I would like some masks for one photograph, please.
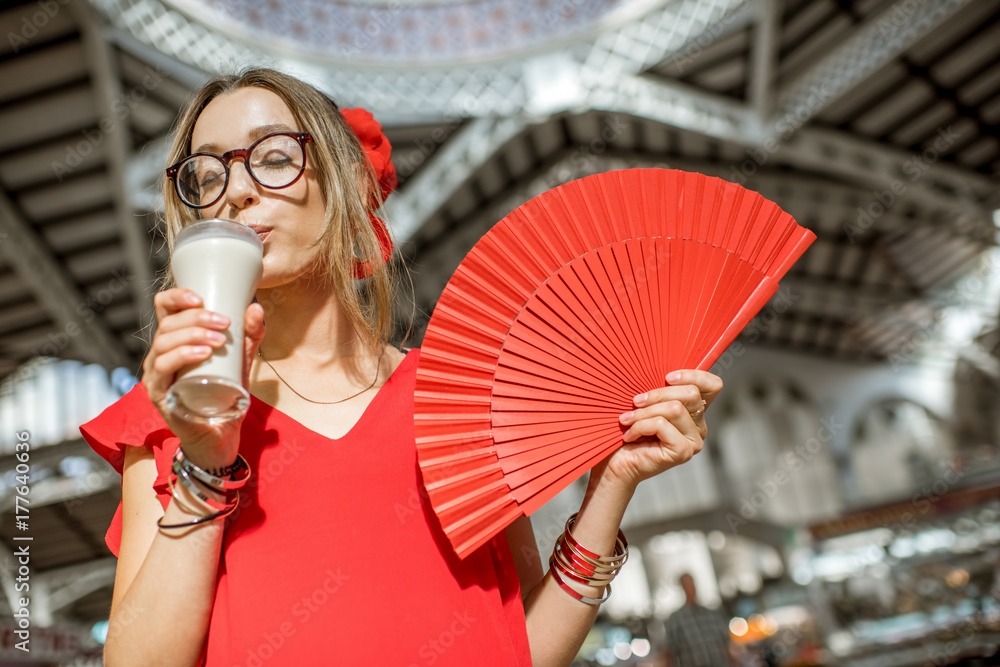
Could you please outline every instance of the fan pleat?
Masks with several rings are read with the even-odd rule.
[[[564,307],[558,297],[552,297],[548,291],[538,294],[526,305],[511,332],[512,342],[521,340],[535,349],[524,352],[523,356],[543,354],[586,372],[590,372],[612,382],[617,375],[616,365],[602,362],[608,357],[608,350],[614,348],[597,336],[594,341],[602,343],[603,351],[595,348],[581,335],[578,327],[581,323],[572,309]],[[595,321],[593,326],[583,325],[589,331],[599,328],[600,322]],[[594,367],[587,363],[588,359],[598,362],[599,367]],[[556,287],[559,280],[550,281],[550,286]],[[564,332],[558,329],[564,325]],[[515,346],[512,351],[520,351]],[[547,301],[553,303],[550,308]]]
[[[653,338],[656,343],[651,350],[654,367],[661,375],[666,367],[662,342],[665,336],[658,313],[661,307],[661,298],[657,276],[658,272],[659,255],[657,251],[659,239],[643,238],[638,241],[642,262],[641,273],[637,274],[639,282],[645,287],[646,293],[644,298],[649,305],[645,310],[647,315]]]
[[[550,432],[536,435],[530,435],[511,429],[505,434],[512,436],[511,439],[505,440],[501,438],[496,444],[495,451],[502,464],[517,454],[562,442],[573,437],[588,435],[599,435],[607,432],[606,422],[596,419],[594,423],[583,424],[563,430],[554,440]]]
[[[731,276],[725,286],[724,299],[719,302],[720,311],[713,317],[712,338],[700,339],[692,351],[691,360],[696,363],[695,368],[707,370],[714,361],[705,366],[704,362],[709,359],[707,352],[714,347],[716,337],[726,336],[741,311],[743,301],[751,298],[755,290],[759,289],[763,276],[747,263],[741,262],[736,255],[730,255],[727,262]],[[746,325],[746,322],[738,327],[726,347]],[[764,305],[761,303],[757,310]]]
[[[624,373],[633,372],[642,365],[640,360],[645,358],[637,344],[635,332],[632,326],[634,319],[629,319],[630,306],[623,301],[623,296],[609,273],[609,269],[616,269],[610,248],[606,246],[581,258],[583,264],[589,271],[599,289],[599,294],[603,294],[607,300],[608,310],[610,315],[607,320],[621,342],[623,354],[619,357],[623,362],[620,370]]]
[[[655,363],[650,364],[650,356],[655,361],[655,355],[653,351],[659,347],[653,312],[649,307],[650,301],[648,290],[642,284],[646,282],[645,273],[646,269],[640,240],[630,240],[624,243],[612,247],[620,258],[619,265],[622,270],[622,279],[631,304],[637,316],[637,321],[641,323],[644,342],[643,350],[646,360],[645,366],[654,378],[658,375],[658,369]]]
[[[629,366],[627,340],[622,332],[614,311],[616,304],[598,297],[603,294],[601,284],[591,268],[590,263],[593,252],[582,256],[562,278],[570,289],[579,290],[577,294],[583,295],[589,302],[589,314],[600,322],[598,341],[602,341],[607,352],[605,358],[617,376],[622,368]]]
[[[598,369],[588,369],[572,365],[574,362],[579,363],[580,359],[558,356],[544,351],[525,342],[524,338],[532,333],[522,326],[509,341],[510,347],[507,354],[498,364],[495,378],[497,382],[507,382],[513,384],[553,387],[553,382],[571,383],[580,389],[600,393],[605,393],[610,377],[590,372]]]
[[[596,451],[602,451],[614,445],[615,439],[610,437],[599,441],[588,435],[579,435],[562,441],[562,447],[552,447],[542,453],[543,458],[535,458],[528,464],[505,473],[504,477],[511,489],[511,494],[520,503],[531,497],[544,492],[553,479],[558,479],[578,466],[580,457],[593,456]],[[536,457],[538,452],[532,452]]]
[[[648,384],[656,383],[655,368],[649,363],[650,351],[656,346],[647,320],[648,304],[639,298],[628,248],[637,242],[633,240],[607,247],[606,257],[613,258],[613,263],[605,263],[609,270],[613,267],[618,272],[614,277],[615,289],[623,303],[623,308],[626,318],[630,318],[635,325],[631,328],[635,337],[635,350],[637,358],[642,361],[631,370]]]
[[[620,446],[621,441],[620,437],[611,438],[588,450],[579,454],[579,458],[574,461],[569,462],[550,472],[538,478],[531,484],[520,487],[514,495],[524,514],[528,516],[554,497],[559,491],[602,460],[615,449]]]
[[[594,298],[596,288],[592,282],[589,273],[581,273],[582,268],[575,263],[558,275],[557,280],[550,281],[552,299],[547,294],[538,299],[543,303],[552,303],[553,307],[572,314],[583,324],[583,328],[572,329],[573,335],[572,341],[579,350],[586,351],[587,355],[603,368],[612,383],[619,381],[621,367],[623,363],[621,342],[610,328],[606,320],[607,305],[602,301],[600,305]]]
[[[777,289],[777,283],[816,237],[758,194],[722,180],[674,170],[630,169],[591,176],[559,186],[525,203],[502,220],[469,252],[437,302],[422,345],[414,402],[418,460],[429,501],[460,558],[466,556],[520,516],[529,515],[622,444],[618,414],[631,408],[633,395],[665,384],[665,373],[680,368],[709,368]]]
[[[713,308],[719,295],[718,290],[719,283],[723,281],[723,267],[728,253],[698,242],[694,247],[696,258],[696,265],[701,270],[694,272],[688,272],[691,276],[687,308],[688,326],[683,339],[676,341],[679,349],[688,351],[702,338],[704,329],[713,326],[717,308]],[[696,304],[705,304],[705,308],[689,308],[692,302]]]

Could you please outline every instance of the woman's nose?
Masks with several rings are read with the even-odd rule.
[[[237,208],[244,208],[258,199],[257,185],[249,173],[243,160],[233,160],[230,165],[229,182],[227,188],[226,197],[230,204]]]

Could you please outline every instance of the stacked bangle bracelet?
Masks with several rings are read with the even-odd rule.
[[[249,479],[251,472],[248,462],[239,453],[235,463],[225,468],[222,472],[228,477],[220,477],[199,467],[184,456],[182,448],[178,447],[173,460],[172,474],[168,479],[171,495],[181,508],[187,513],[201,516],[189,522],[176,524],[162,524],[162,518],[157,521],[159,528],[179,528],[197,525],[216,519],[227,517],[235,511],[239,503],[239,490]],[[181,499],[175,488],[175,477],[210,513],[205,514],[201,511],[192,508]],[[226,502],[219,502],[205,492],[205,491],[225,493]]]
[[[563,534],[557,540],[549,564],[553,578],[562,589],[575,599],[590,605],[599,605],[608,599],[611,593],[611,582],[628,559],[628,543],[622,531],[618,531],[615,552],[610,556],[601,556],[583,547],[572,535],[571,529],[577,517],[576,513],[568,518]],[[566,583],[565,579],[596,588],[607,588],[601,598],[588,597],[580,593]]]

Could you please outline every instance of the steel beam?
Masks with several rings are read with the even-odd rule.
[[[39,575],[45,582],[48,588],[50,612],[54,614],[95,591],[112,587],[114,582],[118,558],[108,557],[45,572]]]
[[[11,611],[15,612],[21,608],[21,605],[17,603],[20,597],[16,588],[16,581],[18,565],[16,559],[10,549],[7,548],[5,544],[0,543],[0,589],[2,589],[7,604]]]
[[[172,137],[168,135],[147,143],[138,153],[133,153],[125,169],[125,178],[132,208],[136,210],[162,212],[164,207],[161,187],[163,174],[169,155]]]
[[[799,126],[851,90],[872,74],[901,55],[924,36],[933,30],[972,0],[943,0],[889,3],[884,10],[864,22],[849,36],[812,67],[780,90],[778,96],[778,116],[775,123],[795,123]]]
[[[105,467],[81,477],[59,477],[32,483],[32,507],[42,507],[70,501],[75,501],[120,486],[121,480],[113,471]],[[7,493],[0,500],[0,515],[13,511],[15,506],[15,494]]]
[[[952,208],[959,212],[964,212],[982,220],[990,220],[993,210],[1000,205],[995,181],[973,170],[950,165],[923,155],[897,149],[860,138],[843,131],[804,127],[774,152],[781,162],[820,173],[829,173],[872,190],[905,189],[901,196],[923,204]]]
[[[160,0],[94,0],[94,4],[120,31],[193,69],[213,73],[231,62],[260,62],[284,68],[339,96],[348,104],[362,104],[374,112],[398,110],[402,104],[414,114],[455,113],[456,102],[477,101],[477,108],[466,115],[512,114],[530,103],[523,85],[523,72],[533,59],[517,57],[481,65],[465,65],[450,69],[437,68],[333,67],[323,61],[311,62],[275,53],[261,53],[216,30],[211,30]],[[609,74],[615,72],[635,74],[681,49],[697,50],[715,39],[747,24],[754,17],[750,0],[682,0],[678,2],[656,1],[629,7],[629,15],[622,11],[608,20],[623,23],[597,36],[594,45],[568,44],[564,51],[582,59],[580,65]],[[136,53],[134,44],[128,46],[120,33],[114,39]],[[482,95],[483,81],[488,82],[488,95]],[[185,77],[194,84],[194,75]]]
[[[94,316],[89,320],[81,315],[81,310],[85,310],[87,300],[30,225],[20,217],[6,194],[0,194],[0,249],[23,281],[56,322],[58,328],[77,344],[73,350],[79,358],[103,364],[108,370],[120,366],[130,366],[131,362],[123,351],[123,344],[110,330],[102,318]]]
[[[193,90],[199,88],[210,76],[208,72],[190,65],[136,38],[131,32],[112,25],[102,25],[100,29],[102,39],[130,54],[140,61],[151,65],[184,86]]]
[[[754,0],[754,10],[757,17],[753,32],[750,74],[748,84],[747,98],[758,120],[763,124],[772,116],[775,103],[775,86],[778,55],[780,19],[780,11],[778,0]]]
[[[671,56],[696,57],[700,50],[725,35],[749,25],[755,19],[752,0],[680,0],[667,3],[627,23],[618,29],[607,31],[599,36],[584,62],[584,68],[614,76],[625,74],[637,74]]]
[[[481,118],[473,121],[457,132],[435,153],[433,157],[405,186],[405,190],[387,201],[387,212],[393,227],[393,234],[401,242],[408,240],[432,215],[441,209],[462,186],[491,158],[510,141],[529,126],[529,120],[521,115],[507,118]],[[540,122],[545,119],[536,119],[531,122]]]
[[[110,557],[39,573],[33,573],[30,582],[30,596],[16,590],[18,564],[16,554],[4,544],[0,544],[0,583],[12,613],[21,607],[17,602],[21,597],[29,597],[31,601],[31,622],[40,627],[52,627],[56,613],[80,599],[93,592],[113,585],[118,559]],[[26,541],[18,544],[32,545],[34,543]]]
[[[627,114],[648,119],[685,130],[736,143],[744,143],[748,132],[752,131],[755,123],[747,107],[718,95],[702,92],[683,84],[654,80],[648,77],[629,75],[606,76],[597,74],[591,82],[592,88],[588,98],[589,108],[605,111]]]
[[[145,222],[133,215],[126,172],[131,152],[131,134],[128,122],[114,106],[124,98],[116,54],[103,37],[101,29],[90,5],[85,3],[72,3],[70,7],[80,27],[85,54],[92,72],[96,103],[101,117],[100,128],[108,143],[107,167],[112,187],[112,197],[128,266],[133,276],[130,287],[139,315],[140,323],[153,320],[153,297],[147,290],[154,280],[151,265],[151,245]]]
[[[820,174],[830,174],[874,192],[887,190],[916,203],[950,209],[975,221],[976,225],[991,224],[992,211],[1000,206],[1000,194],[993,180],[977,172],[941,162],[932,156],[917,154],[862,139],[843,131],[814,128],[803,128],[769,140],[749,150],[746,159],[735,161],[734,166],[750,176],[769,163],[790,165]],[[608,80],[590,95],[591,107],[605,111],[628,114],[741,145],[747,145],[759,131],[759,122],[749,107],[682,86],[645,78],[624,76]]]

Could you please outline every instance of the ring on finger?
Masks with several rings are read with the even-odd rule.
[[[690,412],[691,418],[697,418],[704,414],[705,410],[707,406],[707,401],[703,399],[702,402],[702,407],[698,410],[694,412]]]

